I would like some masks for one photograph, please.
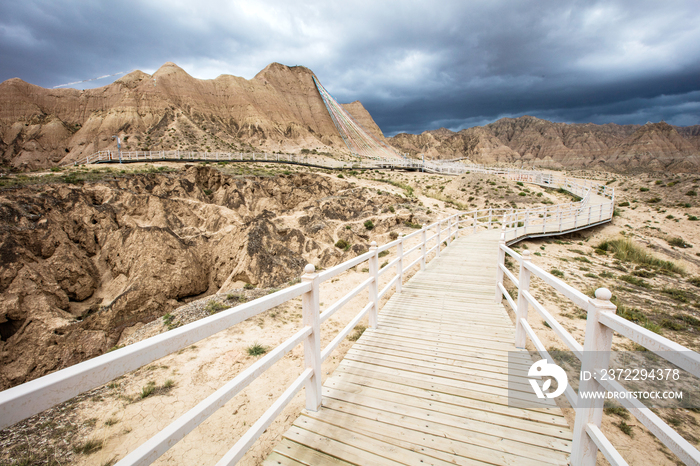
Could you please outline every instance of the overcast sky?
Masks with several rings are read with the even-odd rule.
[[[402,132],[416,133],[441,127],[457,130],[526,114],[561,122],[641,124],[663,120],[681,126],[700,124],[700,1],[584,1],[540,0],[427,2],[395,1],[249,1],[136,0],[114,1],[90,0],[9,0],[0,3],[0,82],[15,76],[44,88],[138,68],[151,74],[166,61],[175,62],[196,78],[210,79],[226,73],[250,79],[270,62],[305,66],[313,70],[330,93],[341,102],[361,100],[387,136]],[[108,84],[119,76],[76,87],[96,87]]]

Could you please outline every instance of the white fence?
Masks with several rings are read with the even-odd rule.
[[[535,309],[556,334],[582,363],[581,370],[594,374],[608,368],[612,339],[614,331],[658,354],[695,376],[700,378],[700,355],[659,335],[616,315],[616,307],[610,302],[611,292],[603,287],[595,291],[595,299],[589,297],[532,263],[529,250],[520,255],[506,246],[505,236],[502,236],[499,252],[496,301],[501,302],[503,296],[515,314],[516,326],[515,343],[517,347],[524,348],[528,337],[542,358],[554,364],[555,362],[527,321],[529,305]],[[604,398],[580,398],[570,384],[564,393],[576,412],[571,460],[572,466],[592,466],[596,464],[596,454],[599,449],[613,466],[627,464],[600,430],[604,402]],[[531,276],[538,277],[577,306],[587,311],[587,319],[584,344],[580,344],[536,299],[529,291]],[[631,397],[621,397],[617,400],[685,463],[691,465],[700,465],[700,452],[641,402]],[[621,393],[627,392],[618,382],[604,379],[598,381],[593,377],[586,381],[581,381],[579,391],[590,393],[607,391]],[[517,279],[506,267],[504,261],[506,253],[521,265]],[[518,288],[517,303],[513,301],[503,284],[504,275]]]
[[[394,287],[400,293],[404,275],[418,267],[422,270],[433,253],[436,258],[461,232],[468,234],[482,229],[503,228],[506,233],[514,228],[516,237],[528,234],[528,230],[511,225],[520,218],[520,213],[504,209],[481,209],[468,212],[460,212],[380,247],[373,242],[368,252],[317,274],[312,265],[307,265],[301,283],[148,339],[4,391],[0,393],[0,429],[4,428],[145,365],[297,297],[301,296],[303,328],[121,460],[118,465],[147,465],[154,461],[300,343],[304,344],[305,369],[261,417],[235,444],[216,465],[235,464],[302,387],[306,386],[306,408],[315,412],[321,405],[321,365],[366,315],[371,328],[376,328],[380,299]],[[320,284],[364,262],[369,262],[369,277],[343,297],[320,312]],[[324,349],[320,347],[320,325],[365,289],[369,288],[369,302]],[[578,180],[564,180],[565,187],[585,196],[577,208],[582,209],[592,189],[605,194],[605,188]],[[396,247],[396,258],[381,269],[378,263],[378,254]],[[528,175],[519,172],[508,174],[528,182],[539,182],[552,186],[559,182],[556,178],[525,179]],[[391,271],[395,274],[388,284],[379,291],[379,276]],[[559,288],[567,290],[581,302],[581,294],[564,284],[557,282]],[[517,329],[520,334],[529,328],[520,316]],[[418,238],[418,244],[405,251],[406,242]],[[514,277],[502,266],[502,256],[499,269],[517,283]],[[500,251],[515,254],[502,243]],[[503,225],[498,220],[504,214],[508,223]],[[498,287],[503,292],[502,278],[500,274]],[[615,320],[614,325],[623,325]]]

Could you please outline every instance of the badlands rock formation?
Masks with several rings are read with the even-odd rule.
[[[643,125],[589,124],[575,124],[555,123],[529,116],[514,118],[505,118],[482,127],[475,127],[456,132],[444,128],[433,131],[427,131],[419,135],[399,134],[389,139],[390,143],[402,151],[415,155],[423,153],[429,158],[448,158],[467,157],[477,163],[495,163],[502,162],[558,168],[605,168],[617,170],[668,170],[678,172],[692,172],[700,169],[700,125],[688,127],[673,127],[663,122]]]
[[[371,234],[385,234],[391,226],[413,219],[397,216],[377,218],[381,207],[403,202],[395,196],[352,187],[350,183],[312,174],[236,178],[200,165],[179,172],[125,176],[82,185],[52,184],[19,188],[0,192],[0,390],[101,354],[116,344],[124,328],[155,319],[192,298],[249,284],[259,287],[281,286],[300,275],[307,262],[326,268],[367,250],[369,237],[362,223],[371,217],[377,225]],[[353,246],[348,252],[333,246],[341,237]]]
[[[137,70],[105,87],[82,91],[71,89],[45,89],[14,78],[0,84],[0,160],[2,164],[22,168],[48,167],[63,161],[72,161],[106,148],[117,149],[113,135],[120,135],[125,149],[140,150],[298,151],[301,147],[342,154],[347,151],[313,82],[311,70],[300,66],[289,67],[273,62],[250,80],[229,75],[222,75],[212,80],[195,79],[173,63],[166,63],[152,76]],[[345,107],[367,129],[383,139],[381,131],[360,102],[353,102]]]

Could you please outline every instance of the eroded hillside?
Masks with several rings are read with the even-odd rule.
[[[74,184],[54,183],[8,189],[0,194],[0,363],[0,390],[104,353],[118,341],[123,330],[141,322],[151,322],[189,299],[244,285],[262,287],[279,286],[300,275],[306,263],[326,268],[366,249],[370,237],[362,222],[374,218],[374,233],[382,233],[396,223],[412,219],[411,214],[377,218],[383,206],[406,202],[400,196],[363,189],[343,180],[312,173],[300,174],[236,177],[205,166],[186,166],[185,170],[135,175],[105,174],[103,181]],[[353,246],[346,251],[333,246],[340,238]]]

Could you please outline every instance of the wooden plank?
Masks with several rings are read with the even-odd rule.
[[[432,389],[417,386],[412,383],[408,385],[393,381],[388,381],[367,377],[357,376],[349,372],[337,373],[327,381],[330,387],[335,379],[354,384],[378,388],[388,391],[409,394],[421,398],[443,401],[459,406],[475,409],[507,417],[514,417],[567,428],[568,424],[563,415],[555,410],[547,410],[543,412],[530,409],[517,408],[493,403],[478,399],[453,394],[448,392],[440,391],[441,386],[431,386]]]
[[[310,463],[303,463],[296,460],[281,455],[274,451],[263,461],[262,466],[308,466]],[[318,462],[314,464],[319,464]]]
[[[406,416],[453,426],[475,433],[486,432],[494,436],[539,446],[555,449],[561,451],[570,451],[570,442],[564,439],[541,435],[516,429],[472,420],[447,413],[438,412],[426,408],[389,401],[360,396],[352,393],[325,387],[324,396],[341,401]],[[562,433],[566,430],[559,428]]]
[[[273,453],[284,458],[292,458],[304,465],[313,466],[319,465],[324,466],[346,466],[351,464],[316,450],[297,443],[285,438],[275,446]]]
[[[428,448],[474,460],[470,464],[485,462],[496,464],[530,464],[534,466],[544,463],[566,465],[566,455],[547,448],[537,447],[479,433],[466,435],[464,431],[451,426],[370,409],[360,406],[347,404],[343,405],[337,404],[342,410],[329,409],[325,414],[307,413],[307,417],[346,428],[351,431],[369,433],[374,437],[386,442],[410,448],[405,442],[424,448]],[[458,462],[459,459],[441,455],[441,459]]]
[[[408,348],[398,348],[394,345],[374,342],[370,345],[365,344],[366,342],[356,343],[351,350],[366,353],[375,353],[400,357],[407,359],[430,362],[463,368],[488,372],[505,373],[526,377],[528,368],[525,366],[518,370],[509,370],[508,366],[505,361],[489,364],[473,356],[452,357],[438,352],[431,354],[426,350],[421,351]]]
[[[495,413],[464,406],[457,397],[441,396],[435,393],[426,392],[425,394],[418,393],[414,390],[406,390],[400,391],[388,389],[387,384],[377,384],[373,387],[366,384],[354,384],[341,376],[328,381],[327,387],[378,399],[402,402],[413,405],[425,407],[429,409],[483,422],[539,433],[544,433],[555,436],[562,436],[562,427],[567,427],[560,421],[558,425],[549,423],[546,427],[543,422]],[[551,416],[552,420],[558,419]]]
[[[529,367],[532,363],[532,359],[526,351],[513,348],[506,348],[505,350],[489,349],[483,347],[466,341],[461,344],[420,339],[397,334],[382,333],[378,330],[366,331],[358,342],[373,344],[379,342],[392,345],[397,348],[412,348],[418,351],[433,352],[446,355],[448,357],[460,357],[485,359],[496,361],[509,362],[509,357],[521,362]]]

